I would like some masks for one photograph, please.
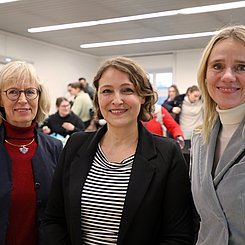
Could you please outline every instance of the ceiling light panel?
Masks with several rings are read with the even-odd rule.
[[[172,16],[182,14],[193,14],[219,11],[231,9],[244,8],[245,6],[245,1],[239,1],[237,2],[233,2],[218,4],[204,6],[188,8],[185,8],[177,10],[166,11],[139,15],[122,17],[106,19],[90,21],[73,23],[64,24],[47,26],[41,27],[29,28],[27,32],[34,33],[53,31],[77,28],[93,26],[99,25],[103,25],[115,23],[119,23],[123,22],[140,20],[145,19],[164,17],[168,16]]]
[[[0,4],[8,3],[12,2],[21,1],[19,0],[0,0]]]

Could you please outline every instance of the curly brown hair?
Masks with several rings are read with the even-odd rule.
[[[147,74],[141,66],[131,59],[124,57],[115,57],[117,58],[112,58],[105,61],[99,69],[93,80],[93,84],[96,89],[96,92],[94,98],[94,102],[97,115],[98,119],[103,119],[101,112],[99,107],[98,96],[99,81],[103,74],[107,69],[112,67],[124,73],[128,74],[130,80],[133,84],[136,90],[137,94],[141,97],[145,99],[145,102],[141,106],[140,112],[138,116],[138,120],[144,121],[148,121],[152,119],[152,113],[154,110],[154,105],[157,100],[157,93],[154,91]]]

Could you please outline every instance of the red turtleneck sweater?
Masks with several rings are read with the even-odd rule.
[[[37,147],[36,141],[27,146],[28,150],[26,154],[21,153],[18,146],[13,146],[5,142],[4,143],[12,161],[12,187],[11,200],[9,212],[9,224],[6,237],[6,245],[38,245],[37,213],[36,208],[36,194],[34,186],[34,177],[32,167],[32,159]],[[4,121],[4,125],[6,130],[6,139],[13,144],[20,145],[24,145],[30,143],[34,137],[34,128],[37,123],[33,123],[30,127],[24,128],[16,127]]]

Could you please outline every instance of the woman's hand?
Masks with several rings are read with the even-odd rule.
[[[64,122],[62,125],[62,127],[66,129],[68,131],[74,131],[75,127],[74,125],[68,122]]]
[[[173,107],[172,110],[173,113],[178,114],[181,112],[181,108],[179,107]]]
[[[51,129],[47,126],[43,126],[45,127],[42,127],[42,131],[46,134],[50,134],[51,133]]]

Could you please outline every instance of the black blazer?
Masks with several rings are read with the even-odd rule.
[[[187,168],[184,158],[178,145],[174,140],[154,135],[149,132],[139,123],[139,139],[134,161],[120,225],[117,245],[154,245],[161,244],[163,245],[192,244],[193,237],[192,222],[192,200]],[[107,129],[106,125],[99,130],[91,133],[81,132],[73,134],[68,141],[63,152],[55,172],[52,188],[46,212],[45,228],[50,245],[81,245],[83,240],[81,230],[81,192],[100,140],[105,133]]]

